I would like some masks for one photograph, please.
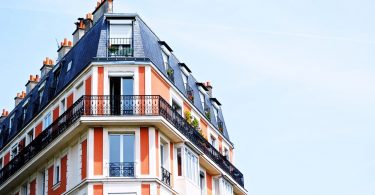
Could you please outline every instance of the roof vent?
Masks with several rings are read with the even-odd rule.
[[[73,45],[71,41],[69,41],[66,37],[62,43],[61,41],[61,45],[57,52],[58,52],[58,60],[60,60],[69,52]]]
[[[73,45],[74,45],[82,38],[85,33],[85,29],[86,27],[84,23],[84,19],[82,18],[78,18],[78,22],[75,23],[76,27],[76,29],[73,33],[72,36],[73,34]]]
[[[54,63],[55,62],[51,59],[47,57],[46,58],[43,62],[43,65],[41,69],[40,68],[41,74],[42,79],[50,70],[52,70]]]
[[[15,99],[15,106],[17,106],[26,96],[26,92],[24,91],[20,92],[22,93],[17,93],[17,96],[13,99]]]
[[[113,13],[113,0],[99,0],[97,3],[97,5],[95,11],[93,13],[93,18],[95,24],[104,14],[109,13]]]
[[[29,80],[25,86],[26,86],[26,94],[30,94],[28,93],[37,85],[40,80],[39,75],[36,75],[35,77],[32,75],[31,74]]]

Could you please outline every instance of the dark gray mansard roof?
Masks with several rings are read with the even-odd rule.
[[[162,50],[160,46],[159,39],[137,14],[105,14],[79,41],[54,67],[47,75],[43,77],[37,86],[27,95],[23,101],[19,103],[9,115],[9,116],[0,120],[0,147],[1,149],[9,142],[41,111],[66,87],[92,62],[104,60],[111,61],[111,58],[106,58],[107,52],[108,24],[105,18],[122,19],[134,19],[134,58],[127,58],[123,60],[133,60],[149,61],[156,65],[157,68],[167,76],[163,63],[162,54]],[[174,69],[175,77],[175,86],[180,92],[186,95],[186,91],[182,79],[182,72],[179,63],[181,62],[172,54],[169,59],[170,66]],[[190,73],[189,80],[189,84],[192,88],[194,92],[194,104],[198,110],[204,113],[204,109],[200,102],[198,86],[195,84],[198,82]],[[25,101],[29,100],[25,121],[22,121],[22,108]],[[44,91],[41,103],[39,106],[39,95],[38,90],[43,83],[44,85]],[[213,106],[208,95],[206,95],[206,102],[211,111],[211,116],[213,116]],[[54,83],[55,72],[59,69],[61,71],[58,84]],[[226,127],[224,123],[223,136],[229,140],[229,136]],[[14,115],[14,125],[9,130],[10,117]],[[221,109],[219,109],[218,118],[224,122],[223,116]],[[211,117],[211,124],[217,124],[216,117]],[[67,66],[71,62],[71,69],[67,72]]]

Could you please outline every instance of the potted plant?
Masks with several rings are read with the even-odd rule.
[[[175,71],[171,68],[168,68],[167,73],[168,76],[173,76],[174,72]]]
[[[184,114],[185,114],[185,118],[187,122],[187,123],[191,125],[192,123],[192,119],[191,112],[189,111],[185,111]]]
[[[199,131],[200,130],[199,126],[199,122],[195,117],[193,121],[192,120],[192,125],[195,129]]]

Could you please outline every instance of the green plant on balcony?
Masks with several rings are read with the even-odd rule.
[[[110,45],[108,48],[108,50],[110,53],[114,53],[118,51],[118,47]]]
[[[167,75],[169,76],[173,76],[174,72],[175,71],[171,68],[168,68],[167,71]]]
[[[191,125],[193,120],[192,119],[191,112],[189,111],[185,111],[184,113],[186,121],[187,121],[187,123]]]
[[[192,122],[192,125],[196,130],[200,131],[199,124],[199,122],[195,117]]]
[[[205,113],[206,118],[209,120],[211,120],[211,113],[210,112],[206,110]]]

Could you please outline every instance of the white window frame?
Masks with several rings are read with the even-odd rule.
[[[9,134],[11,132],[13,124],[14,120],[13,122],[15,115],[14,114],[10,117],[9,128]]]
[[[186,147],[185,146],[184,153],[185,153],[183,162],[185,162],[185,177],[194,184],[197,185],[199,185],[199,159],[197,155],[191,150]]]
[[[187,75],[183,72],[181,72],[184,85],[185,89],[187,89],[187,87],[189,79],[187,78],[189,78],[188,75]]]
[[[43,130],[44,130],[49,126],[52,124],[52,113],[50,112],[48,112],[45,116],[43,120]]]
[[[163,50],[162,51],[162,56],[165,70],[167,70],[169,65],[169,60],[170,56]]]
[[[200,101],[201,99],[202,108],[205,109],[205,95],[200,91],[199,90]]]

